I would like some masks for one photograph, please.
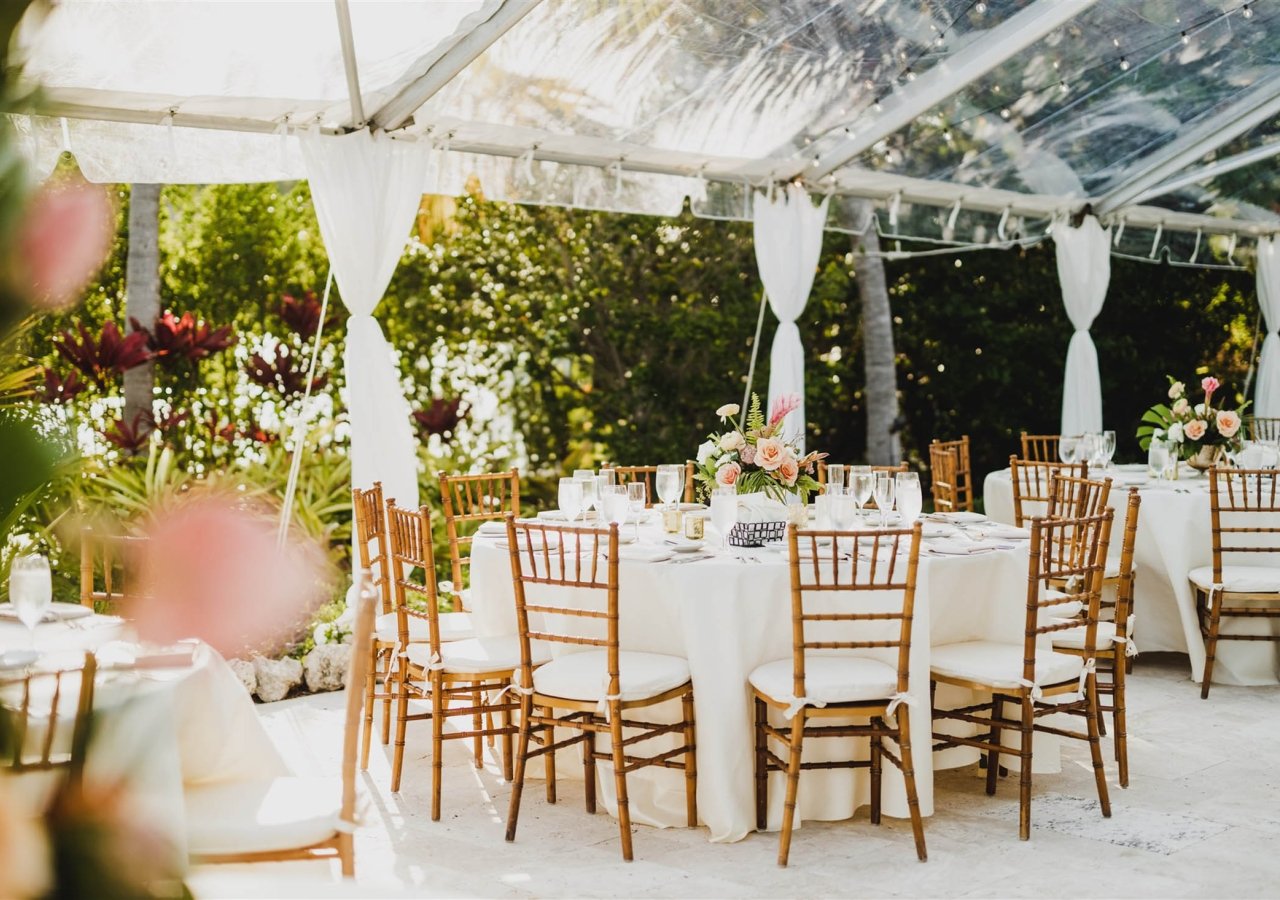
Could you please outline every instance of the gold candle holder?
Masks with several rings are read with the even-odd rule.
[[[678,506],[673,506],[669,507],[664,507],[662,511],[662,521],[665,532],[671,534],[679,534],[682,526],[682,515]]]
[[[684,535],[688,540],[703,540],[705,533],[705,517],[697,515],[689,515],[684,517],[683,521]]]

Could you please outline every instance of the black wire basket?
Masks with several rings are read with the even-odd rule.
[[[742,523],[736,524],[729,532],[728,543],[733,546],[744,547],[760,547],[766,543],[781,540],[785,534],[786,524],[785,520]]]

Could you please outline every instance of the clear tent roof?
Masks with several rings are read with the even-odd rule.
[[[745,217],[753,188],[799,177],[816,193],[835,193],[831,227],[864,228],[849,197],[873,198],[896,228],[946,237],[999,239],[1088,202],[1129,230],[1116,244],[1144,256],[1161,251],[1184,261],[1202,250],[1197,232],[1255,236],[1280,230],[1280,0],[540,0],[429,0],[425,2],[202,2],[198,0],[65,0],[24,32],[28,77],[44,86],[50,116],[21,120],[29,149],[44,168],[68,145],[89,177],[101,180],[231,181],[284,179],[303,175],[292,130],[370,125],[420,143],[434,158],[425,191],[457,192],[474,175],[492,198],[674,214],[688,196],[699,215]],[[340,12],[349,7],[351,48],[344,58]],[[359,79],[360,110],[351,104],[350,73]]]

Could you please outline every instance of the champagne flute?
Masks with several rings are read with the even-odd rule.
[[[599,497],[596,490],[595,473],[593,469],[576,469],[573,475],[574,479],[580,482],[583,487],[583,498],[582,503],[585,522],[586,513],[595,508]]]
[[[647,500],[647,486],[644,480],[638,479],[627,484],[626,488],[630,512],[634,519],[636,540],[639,540],[639,523],[644,512]]]
[[[902,520],[902,527],[911,528],[920,515],[922,508],[922,494],[918,474],[914,472],[897,473],[895,480],[896,505]]]
[[[1116,432],[1113,430],[1106,430],[1102,432],[1102,455],[1105,470],[1110,468],[1117,448],[1117,443]]]
[[[875,476],[875,483],[874,494],[880,514],[880,524],[882,528],[887,526],[887,512],[893,508],[895,493],[894,473],[884,472],[877,472]]]
[[[872,496],[875,482],[873,469],[869,466],[852,466],[849,477],[850,491],[854,498],[859,516],[861,517],[865,504]]]
[[[683,492],[684,466],[680,465],[659,465],[656,477],[656,489],[661,502],[665,505],[673,505],[679,500]]]
[[[846,485],[846,466],[842,464],[829,464],[826,468],[826,486],[827,492],[834,495],[844,493]]]
[[[558,497],[559,510],[570,524],[574,521],[583,508],[583,483],[572,477],[561,477],[559,480]]]
[[[51,572],[48,559],[40,555],[32,554],[17,557],[12,564],[9,581],[10,601],[16,614],[29,631],[31,650],[35,652],[35,630],[50,607],[52,600]]]
[[[713,524],[720,533],[722,538],[722,548],[727,550],[730,530],[737,524],[738,514],[738,500],[736,488],[730,487],[717,487],[712,494],[710,504],[710,511]]]

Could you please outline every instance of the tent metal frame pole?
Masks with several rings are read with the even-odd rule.
[[[335,0],[335,9],[337,17],[344,66],[350,99],[351,128],[356,131],[364,127],[366,121],[359,81],[359,77],[350,15],[349,0]]]
[[[400,128],[410,121],[413,114],[538,5],[542,0],[505,0],[489,19],[477,26],[438,58],[434,60],[422,74],[405,86],[371,116],[369,123],[373,128],[390,131]]]
[[[755,370],[758,358],[758,354],[767,304],[767,291],[762,288],[762,296],[754,338],[748,372],[741,409],[741,414],[745,416],[752,391]]]
[[[1187,186],[1200,184],[1212,178],[1264,161],[1280,154],[1280,139],[1212,162],[1203,167],[1167,180],[1144,192],[1134,199],[1134,203],[1141,203],[1147,200],[1162,196]]]
[[[1120,176],[1094,205],[1095,212],[1100,216],[1116,212],[1151,188],[1176,175],[1204,156],[1280,113],[1280,74],[1270,77],[1244,92],[1243,96],[1223,109],[1194,125],[1158,151],[1142,159],[1132,171]]]
[[[880,99],[882,111],[868,116],[866,122],[855,121],[855,134],[823,156],[809,155],[793,175],[818,180],[845,166],[882,139],[898,131],[1022,51],[1092,7],[1098,0],[1038,0],[1010,17],[920,75],[905,88]]]

